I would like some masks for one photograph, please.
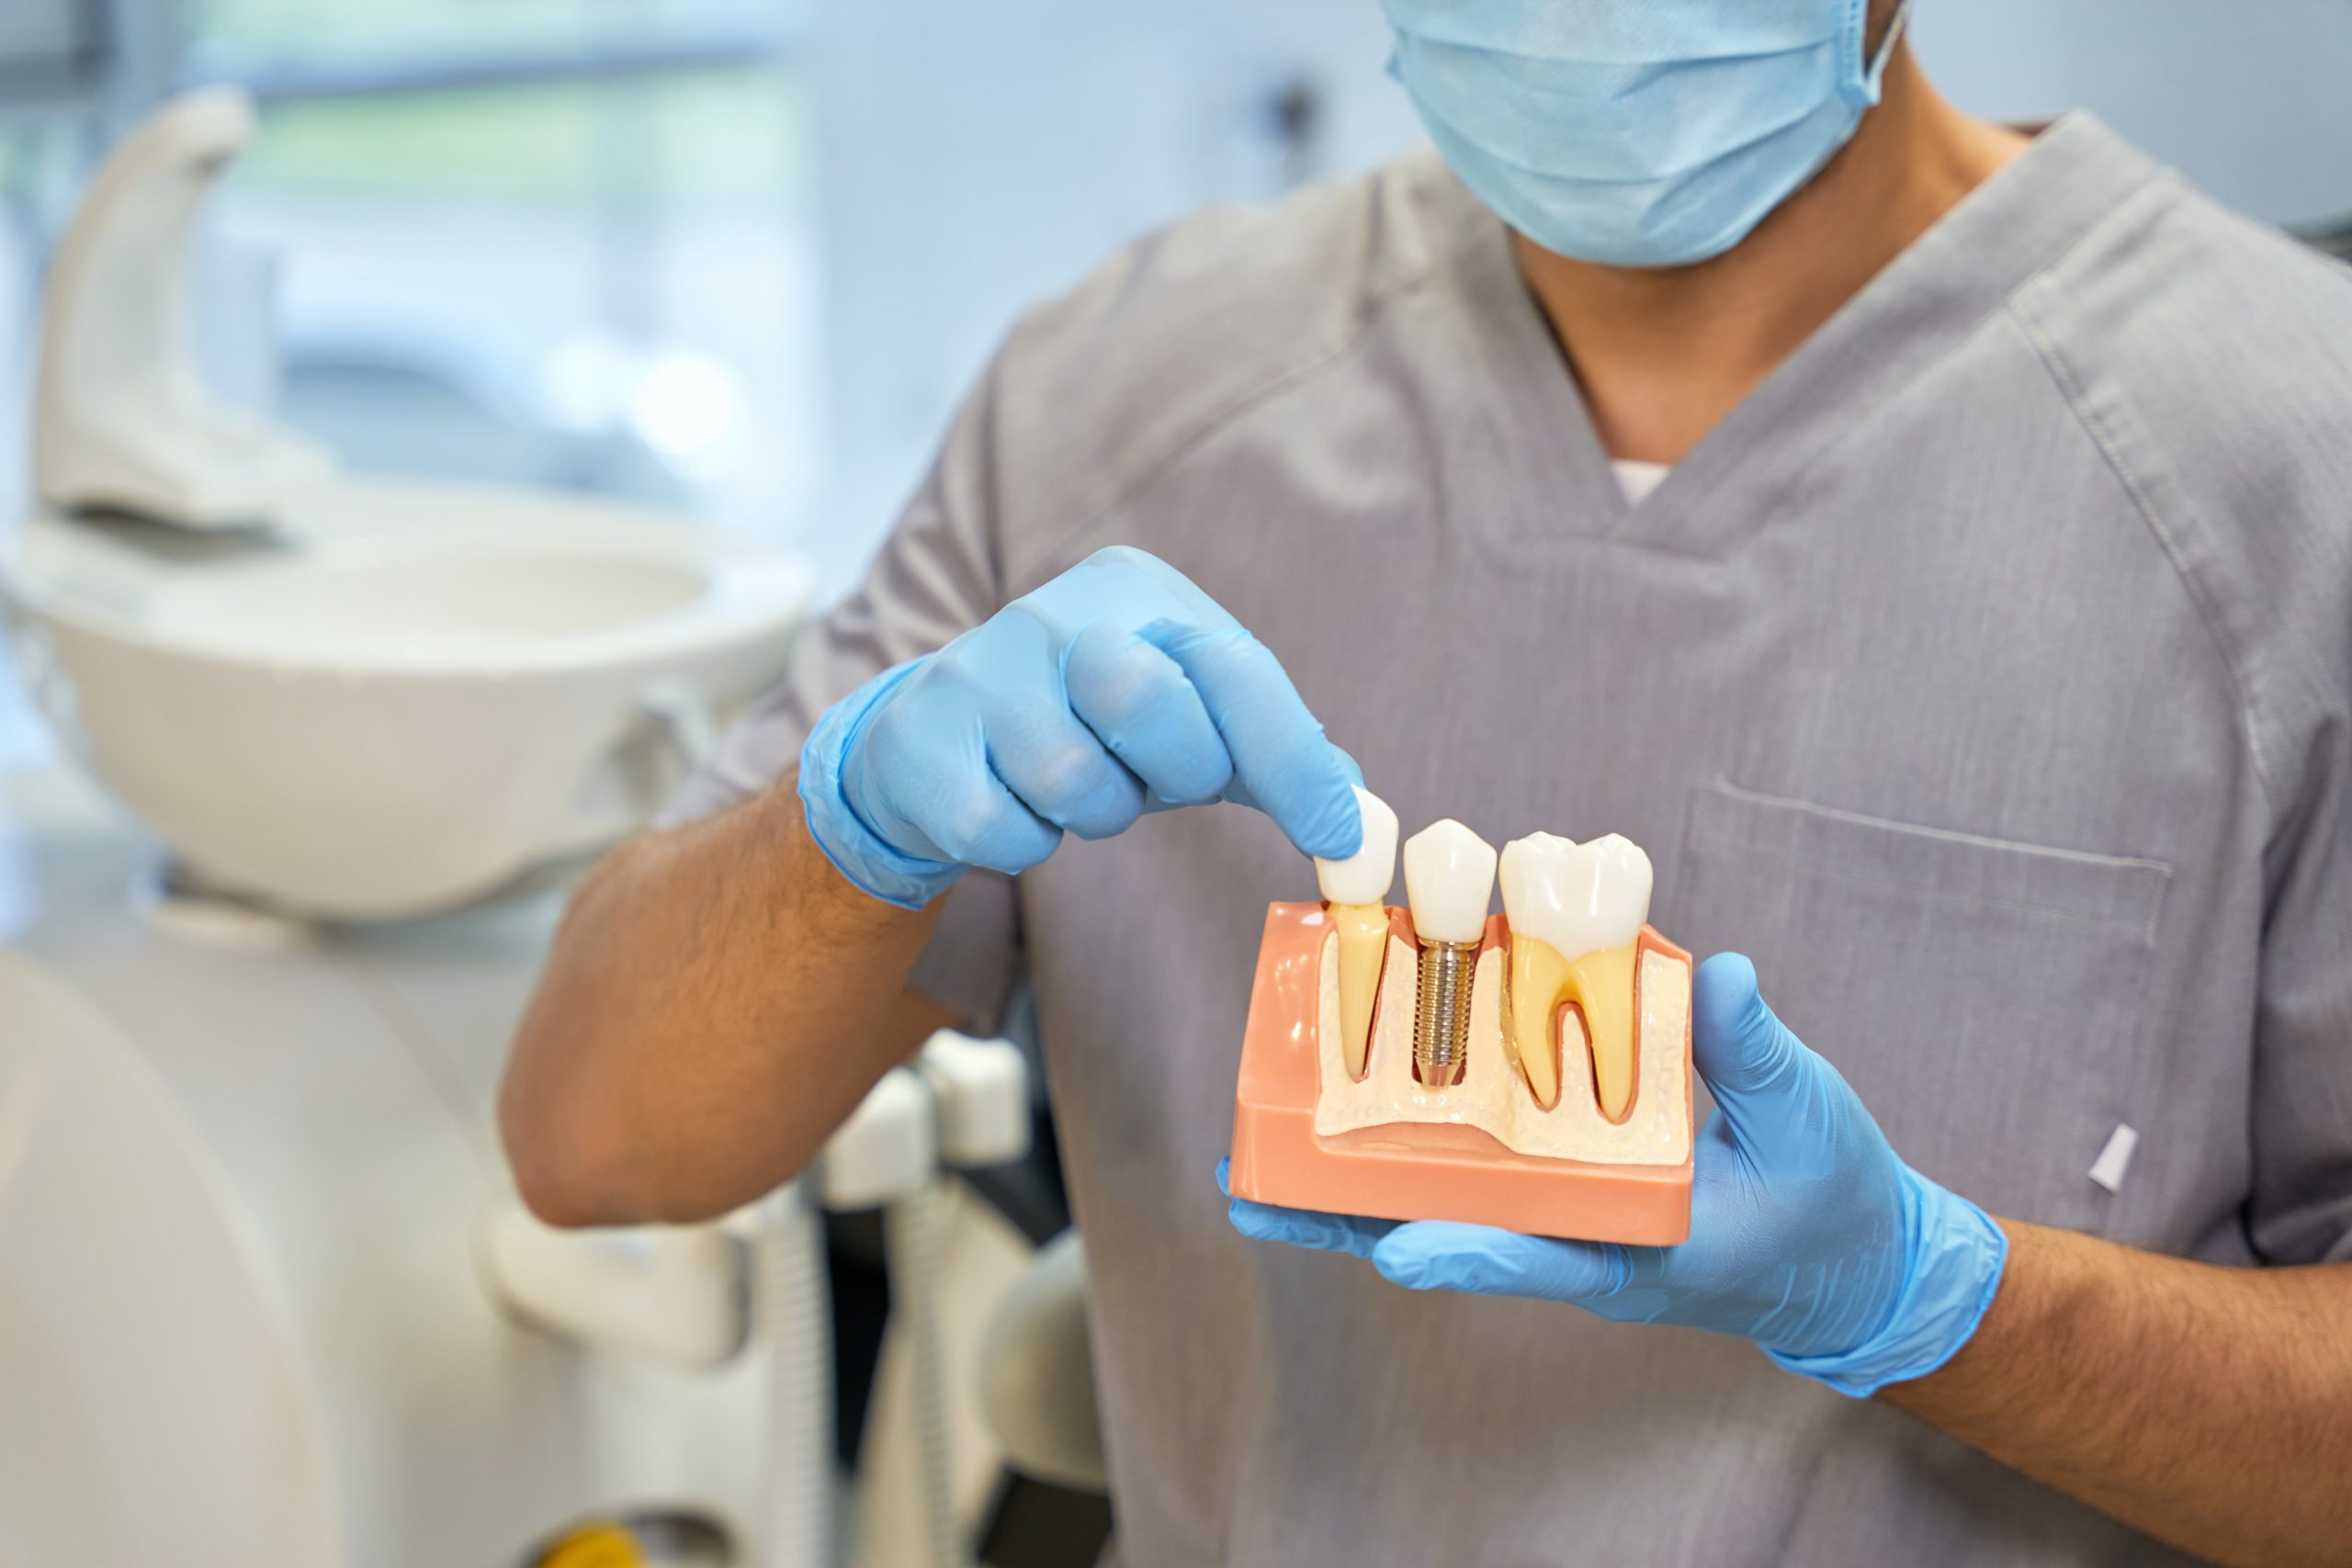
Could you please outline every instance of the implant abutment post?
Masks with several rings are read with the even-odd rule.
[[[1423,940],[1420,943],[1414,1041],[1414,1076],[1426,1088],[1442,1089],[1459,1082],[1465,1067],[1470,1028],[1472,994],[1480,942]]]
[[[1414,1075],[1427,1090],[1443,1090],[1460,1082],[1466,1066],[1473,985],[1497,870],[1497,852],[1458,820],[1442,819],[1410,838],[1403,847],[1404,870],[1414,932],[1419,946],[1414,1043]]]

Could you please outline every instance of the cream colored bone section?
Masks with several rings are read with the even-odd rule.
[[[1326,939],[1321,961],[1317,1052],[1320,1086],[1314,1129],[1321,1136],[1396,1123],[1465,1123],[1482,1129],[1516,1154],[1617,1165],[1680,1165],[1691,1153],[1684,1043],[1689,1023],[1688,964],[1655,951],[1641,953],[1641,1015],[1637,1021],[1640,1079],[1631,1115],[1622,1125],[1606,1120],[1596,1102],[1589,1072],[1566,1072],[1557,1103],[1547,1111],[1533,1100],[1509,1054],[1501,1026],[1500,996],[1504,950],[1492,947],[1480,954],[1476,973],[1466,1070],[1461,1082],[1445,1090],[1429,1090],[1412,1077],[1412,1030],[1418,969],[1409,945],[1392,936],[1380,991],[1368,1071],[1360,1083],[1349,1073],[1343,1055],[1336,934]]]

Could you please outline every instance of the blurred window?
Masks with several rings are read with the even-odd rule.
[[[0,104],[17,106],[53,98],[85,87],[102,54],[102,30],[96,9],[82,0],[8,0],[0,6]]]
[[[263,322],[272,296],[280,333],[278,416],[327,442],[355,468],[587,490],[708,513],[776,535],[792,531],[814,487],[817,295],[806,98],[792,58],[793,12],[765,0],[721,5],[615,0],[197,0],[186,75],[243,85],[261,105],[261,130],[223,191],[213,281],[220,321]],[[206,345],[216,367],[266,364],[252,343]]]
[[[27,441],[26,416],[34,342],[33,286],[41,250],[38,170],[44,133],[31,126],[0,120],[0,510],[14,509],[24,491]]]
[[[0,534],[9,529],[26,490],[28,389],[32,374],[32,282],[37,265],[39,224],[36,196],[42,134],[28,126],[0,121]],[[0,638],[0,773],[45,754],[47,737],[10,665],[6,638]]]

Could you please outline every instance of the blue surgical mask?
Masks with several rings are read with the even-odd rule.
[[[1873,104],[1903,17],[1900,10],[1875,58],[1864,60],[1867,0],[1383,0],[1397,39],[1392,66],[1448,164],[1482,202],[1535,243],[1564,255],[1621,266],[1664,267],[1702,261],[1733,248],[1851,138],[1866,107]]]

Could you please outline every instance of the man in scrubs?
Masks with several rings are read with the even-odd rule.
[[[991,1028],[1016,977],[1033,986],[1091,1285],[1122,1561],[1130,1563],[1979,1563],[2339,1560],[2352,1523],[2352,280],[2275,233],[2225,213],[2084,116],[2025,137],[1942,103],[1904,48],[1897,7],[1852,0],[1388,0],[1397,65],[1437,147],[1264,210],[1211,212],[1142,241],[1012,329],[861,592],[832,613],[663,827],[616,852],[582,888],[516,1048],[503,1115],[524,1195],[559,1224],[700,1219],[795,1173],[878,1076],[937,1024]],[[1452,815],[1486,835],[1625,833],[1657,861],[1657,924],[1699,952],[1694,1048],[1719,1110],[1701,1137],[1691,1241],[1661,1252],[1229,1205],[1216,1183],[1262,905],[1313,896],[1312,855],[1356,849],[1356,771],[1413,826]]]

